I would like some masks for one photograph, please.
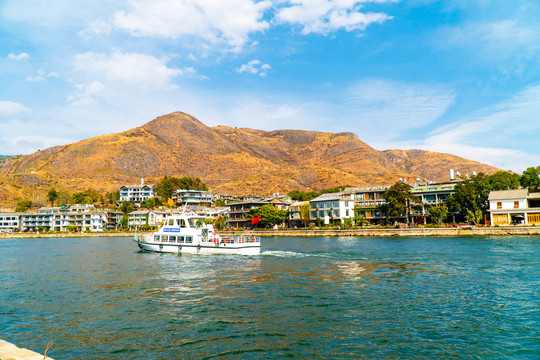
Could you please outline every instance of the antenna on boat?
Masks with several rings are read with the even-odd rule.
[[[184,215],[185,212],[187,207],[188,203],[186,202],[182,211],[181,215]]]

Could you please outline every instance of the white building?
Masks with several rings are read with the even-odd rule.
[[[527,189],[516,189],[518,190],[491,191],[488,197],[489,205],[490,220],[492,225],[529,224],[540,224],[540,193],[529,193]]]
[[[138,204],[150,198],[154,198],[154,185],[148,185],[144,184],[144,179],[141,179],[141,184],[137,185],[125,185],[120,188],[120,201],[127,201]]]
[[[355,205],[354,194],[341,193],[335,193],[323,194],[316,198],[310,201],[311,213],[310,220],[324,219],[325,224],[329,224],[331,220],[337,220],[343,223],[345,218],[354,218],[354,209]]]
[[[211,206],[212,202],[212,193],[209,191],[197,190],[193,190],[177,189],[173,195],[173,199],[177,205],[189,204],[187,205],[204,205]]]
[[[20,227],[20,219],[21,213],[0,213],[0,232],[12,232],[17,231]]]

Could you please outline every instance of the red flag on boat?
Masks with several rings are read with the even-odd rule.
[[[259,217],[255,217],[251,219],[251,224],[255,224],[259,223],[260,219],[261,219],[262,215],[257,216]]]

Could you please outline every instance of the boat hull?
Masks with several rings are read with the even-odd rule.
[[[260,253],[260,243],[248,244],[250,243],[242,244],[225,244],[225,243],[216,245],[212,243],[206,244],[161,244],[135,240],[141,250],[164,253],[174,253],[205,254],[229,254],[252,255],[256,255]]]

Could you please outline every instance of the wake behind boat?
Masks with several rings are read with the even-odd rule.
[[[260,238],[255,236],[245,235],[222,237],[215,233],[213,225],[204,223],[204,218],[193,213],[184,213],[170,216],[166,219],[160,229],[152,234],[135,234],[134,240],[142,250],[158,252],[173,253],[214,254],[232,254],[255,255],[260,253]]]

